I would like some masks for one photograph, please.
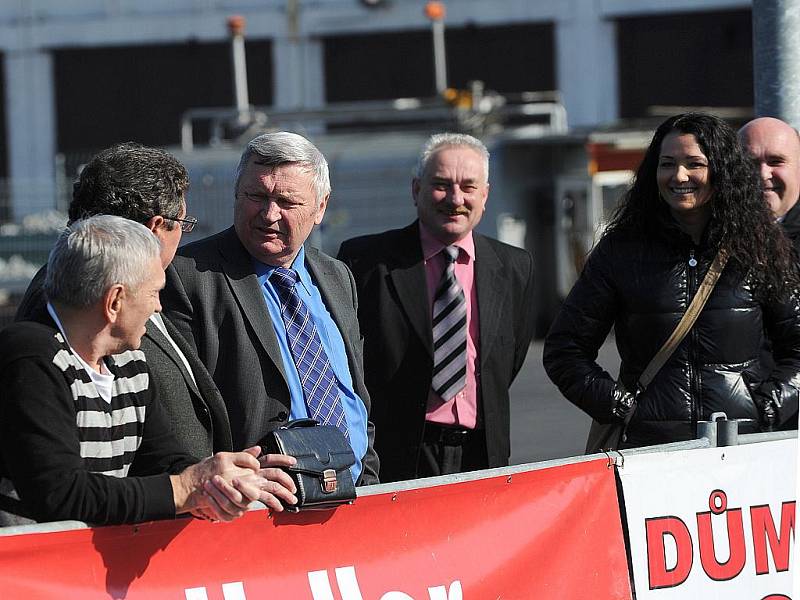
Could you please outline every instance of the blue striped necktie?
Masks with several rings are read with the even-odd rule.
[[[282,315],[292,356],[300,378],[309,417],[322,423],[335,425],[349,439],[349,433],[345,415],[338,389],[338,381],[321,341],[316,327],[306,306],[296,292],[295,285],[299,279],[295,270],[276,267],[270,278],[280,299]]]
[[[442,250],[446,265],[434,298],[432,319],[433,331],[434,357],[432,388],[443,400],[448,401],[466,386],[467,336],[466,305],[464,292],[455,276],[455,263],[459,253],[459,248],[452,244]]]

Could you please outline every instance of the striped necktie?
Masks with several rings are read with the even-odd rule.
[[[300,378],[309,417],[325,425],[330,424],[334,425],[349,439],[349,434],[346,418],[338,390],[338,381],[320,339],[319,334],[307,307],[296,293],[295,286],[299,277],[295,270],[276,267],[270,278],[280,299],[282,315],[292,356]]]
[[[447,401],[464,388],[466,383],[466,349],[467,332],[465,295],[455,276],[455,262],[459,253],[459,247],[452,245],[444,248],[443,253],[446,264],[441,280],[435,295],[432,315],[434,356],[432,388],[443,400]]]

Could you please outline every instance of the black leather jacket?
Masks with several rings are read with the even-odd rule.
[[[796,296],[784,302],[761,300],[730,260],[695,325],[648,387],[637,399],[637,407],[628,428],[627,446],[640,446],[695,438],[696,421],[708,419],[713,412],[724,411],[730,418],[753,419],[751,430],[776,426],[797,411],[800,382],[800,305]],[[634,390],[642,371],[677,325],[715,256],[715,249],[696,245],[677,228],[670,228],[657,237],[617,231],[604,237],[590,255],[584,269],[552,325],[545,342],[544,367],[565,397],[602,424],[616,420],[612,412],[619,390],[613,378],[595,362],[598,349],[614,325],[621,361],[620,378],[627,390]],[[772,344],[775,362],[771,370],[759,360],[765,332]],[[777,413],[770,423],[770,411]]]

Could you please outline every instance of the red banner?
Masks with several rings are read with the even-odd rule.
[[[131,526],[108,527],[0,537],[0,587],[3,599],[102,598],[201,600],[289,599],[330,600],[438,600],[631,598],[613,468],[609,470],[605,459],[462,482],[360,497],[355,504],[332,511],[293,514],[252,511],[236,522],[216,524],[188,519]]]

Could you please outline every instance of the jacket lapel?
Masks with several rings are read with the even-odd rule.
[[[403,230],[403,236],[397,246],[390,270],[388,275],[397,293],[398,300],[405,312],[415,332],[423,342],[431,357],[433,356],[432,328],[431,311],[429,305],[425,268],[417,222]]]
[[[473,233],[476,254],[475,267],[475,277],[477,292],[480,338],[480,347],[479,351],[482,365],[487,360],[501,326],[501,322],[504,317],[502,309],[508,294],[508,283],[506,278],[503,274],[503,265],[491,246],[485,238],[477,233]]]
[[[281,374],[285,381],[287,380],[282,357],[274,329],[258,279],[253,270],[252,259],[240,242],[232,226],[220,242],[220,252],[223,258],[222,266],[233,295],[263,348]]]
[[[192,348],[175,327],[167,318],[162,316],[163,321],[167,332],[181,351],[185,356],[193,372],[195,387],[191,387],[192,380],[189,376],[189,389],[198,391],[198,397],[210,411],[214,446],[218,449],[232,449],[232,443],[229,420],[226,406],[211,376],[199,359]],[[184,377],[188,375],[185,371],[183,361],[176,357]]]
[[[150,318],[146,324],[146,331],[145,335],[157,346],[161,349],[164,353],[178,368],[187,385],[195,394],[200,395],[199,390],[180,357],[176,352],[174,348],[167,338],[155,323]],[[176,334],[180,335],[176,332],[171,334],[174,340]],[[162,317],[166,327],[167,320]],[[176,344],[180,343],[176,340]]]

